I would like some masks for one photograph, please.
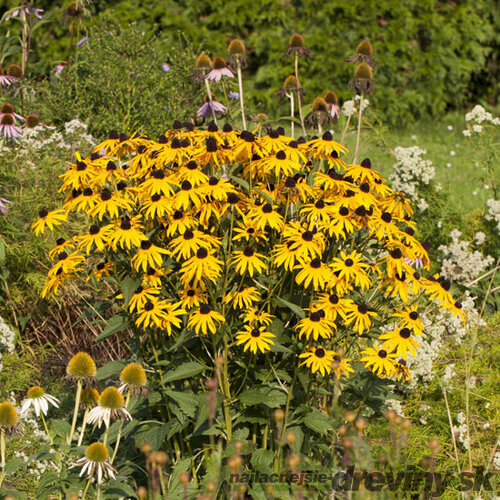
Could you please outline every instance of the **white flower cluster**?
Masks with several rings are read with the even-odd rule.
[[[407,148],[401,147],[396,147],[394,152],[397,162],[394,166],[394,172],[390,174],[389,178],[392,188],[396,191],[402,191],[406,193],[407,197],[415,203],[419,209],[423,211],[427,209],[428,205],[424,198],[420,196],[419,188],[423,184],[428,185],[435,175],[435,169],[432,165],[432,161],[423,159],[422,156],[426,154],[426,150],[422,149],[417,146]]]
[[[0,315],[0,370],[3,369],[2,358],[2,354],[6,352],[9,353],[13,353],[14,347],[15,333],[4,320]]]
[[[342,107],[343,114],[347,117],[351,116],[359,111],[359,105],[361,97],[362,96],[356,95],[354,99],[352,100],[345,101]],[[363,113],[369,104],[369,101],[364,97],[361,103],[361,110]]]
[[[95,140],[91,135],[87,133],[87,125],[79,120],[75,119],[66,123],[64,129],[64,134],[57,130],[47,128],[41,125],[30,129],[28,128],[14,145],[0,148],[0,157],[10,153],[15,153],[17,157],[24,161],[26,168],[35,168],[35,163],[32,159],[37,159],[45,154],[49,154],[53,157],[64,155],[73,150],[87,151],[95,144]]]
[[[404,410],[402,404],[400,400],[392,399],[387,399],[385,403],[386,403],[386,408],[389,410],[393,410],[397,413],[396,414],[402,417],[404,417]]]
[[[418,382],[430,382],[436,375],[433,364],[438,357],[447,340],[452,338],[456,344],[460,344],[462,340],[467,333],[468,329],[459,316],[452,316],[444,311],[440,311],[436,314],[422,316],[422,320],[424,327],[424,333],[423,337],[417,339],[419,346],[415,357],[409,355],[407,362],[411,377],[408,387],[412,388],[416,386]],[[478,317],[478,312],[474,306],[474,301],[467,290],[465,297],[462,301],[462,307],[468,318],[468,323],[475,325],[484,326],[486,322]]]
[[[486,220],[496,223],[496,229],[500,234],[500,200],[490,199],[487,202],[487,212],[485,216]]]
[[[487,269],[494,263],[494,258],[490,256],[484,256],[480,251],[469,251],[470,242],[459,240],[462,234],[458,229],[453,229],[450,234],[452,241],[449,245],[442,245],[437,249],[444,254],[441,271],[442,276],[449,280],[457,282],[464,285],[472,281]]]
[[[467,431],[467,425],[466,418],[462,411],[457,414],[457,420],[459,424],[458,426],[453,426],[453,431],[459,443],[463,445],[463,446],[467,451],[470,447],[470,440]]]
[[[455,376],[455,370],[454,372],[455,364],[453,363],[446,365],[443,375],[443,383],[444,381],[447,385],[448,384],[452,381]]]
[[[492,114],[488,112],[480,105],[476,105],[472,110],[472,111],[466,114],[465,117],[466,122],[470,125],[468,128],[463,130],[463,135],[470,138],[473,132],[478,134],[482,133],[483,129],[483,124],[489,124],[497,126],[500,125],[500,118],[497,117],[493,118]]]

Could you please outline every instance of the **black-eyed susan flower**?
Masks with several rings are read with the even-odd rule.
[[[321,346],[314,346],[309,348],[308,352],[303,353],[299,355],[299,358],[305,359],[299,365],[299,367],[304,365],[311,370],[312,373],[320,372],[323,376],[331,373],[333,362],[333,357],[336,353]]]
[[[135,269],[145,271],[149,268],[161,267],[163,263],[163,255],[168,255],[168,251],[155,245],[149,239],[145,239],[140,242],[140,247],[134,256],[131,262]]]
[[[339,380],[342,376],[346,376],[347,379],[351,375],[349,374],[355,372],[351,365],[352,359],[350,358],[343,358],[336,352],[333,357],[333,363],[332,368],[336,379]]]
[[[403,309],[395,308],[394,310],[393,317],[398,318],[398,323],[402,328],[406,327],[411,329],[417,335],[421,335],[424,328],[420,318],[420,315],[418,311],[418,305],[414,304]]]
[[[152,301],[156,300],[160,292],[159,288],[154,286],[144,287],[141,284],[134,292],[131,297],[128,304],[128,310],[131,312],[138,311],[139,309],[143,310],[145,305],[148,301]],[[123,298],[123,296],[119,296],[118,298]]]
[[[111,420],[121,419],[126,420],[132,420],[132,417],[125,407],[125,399],[121,392],[115,387],[111,386],[103,390],[100,395],[98,401],[98,405],[89,412],[87,418],[88,423],[92,424],[96,423],[99,429],[103,423],[106,427],[110,427]]]
[[[247,309],[251,307],[255,302],[259,302],[261,300],[261,296],[256,287],[243,287],[243,288],[236,290],[233,292],[229,292],[225,295],[223,299],[223,303],[228,304],[233,304],[234,307],[240,309]]]
[[[142,326],[142,328],[146,328],[150,326],[154,326],[157,328],[162,328],[163,321],[167,319],[167,314],[165,309],[167,304],[165,300],[160,300],[156,298],[146,301],[142,307],[138,305],[137,310],[138,316],[135,323],[138,326]]]
[[[83,234],[77,238],[77,247],[85,252],[87,255],[91,253],[91,250],[103,251],[107,245],[109,236],[112,231],[113,227],[111,224],[101,227],[93,223],[89,228],[88,232]]]
[[[411,380],[411,376],[408,369],[406,361],[404,359],[400,359],[396,361],[394,374],[393,374],[397,380],[404,382]]]
[[[182,318],[187,312],[182,306],[180,302],[176,303],[165,303],[163,307],[163,311],[166,317],[162,321],[162,329],[167,332],[168,336],[172,336],[172,328],[179,329],[182,325],[183,321]]]
[[[264,260],[265,256],[255,251],[250,245],[241,250],[233,251],[233,256],[231,260],[232,263],[235,267],[236,272],[241,275],[248,273],[252,278],[255,273],[261,273],[266,267]]]
[[[115,479],[117,472],[109,462],[109,452],[105,444],[101,442],[95,442],[88,446],[85,452],[85,456],[73,463],[70,467],[81,467],[80,476],[84,476],[88,478],[95,476],[98,484],[107,478]]]
[[[187,324],[188,328],[194,329],[197,334],[203,333],[205,336],[209,331],[215,335],[218,326],[223,323],[225,323],[225,318],[218,312],[214,310],[206,303],[202,303],[198,309],[191,313]]]
[[[67,220],[67,212],[63,210],[54,210],[49,212],[47,209],[44,208],[39,211],[39,216],[37,220],[33,222],[31,228],[34,232],[36,236],[43,234],[46,228],[52,231],[54,227],[59,225]]]
[[[239,317],[245,322],[251,324],[257,324],[269,326],[272,322],[275,316],[262,310],[260,310],[254,307],[250,307],[243,312]]]
[[[187,310],[195,307],[199,307],[201,303],[206,301],[206,290],[204,287],[203,282],[200,282],[198,287],[193,287],[189,286],[182,289],[180,295],[180,303],[181,307]]]
[[[49,407],[49,404],[57,408],[59,407],[59,400],[53,396],[46,393],[42,387],[38,386],[34,386],[28,390],[21,409],[22,414],[26,413],[30,407],[33,407],[37,417],[42,413],[43,415],[47,415]]]
[[[124,217],[123,219],[116,222],[109,235],[109,244],[114,251],[117,251],[118,247],[125,249],[130,249],[133,247],[140,247],[142,242],[147,240],[147,236],[141,231],[144,227],[140,221],[139,217],[128,218],[130,217]]]
[[[381,378],[389,377],[395,372],[395,362],[396,354],[380,348],[374,343],[373,347],[369,347],[361,352],[361,361],[365,367],[369,369]]]
[[[211,243],[216,243],[218,239],[208,236],[201,231],[197,230],[186,229],[181,235],[174,239],[169,244],[169,248],[176,260],[186,260],[193,256],[201,247],[208,251],[212,247]]]
[[[305,289],[312,285],[314,289],[321,290],[326,288],[333,275],[331,269],[318,257],[316,257],[307,262],[300,263],[294,268],[300,270],[295,279],[297,284],[302,285]]]
[[[353,281],[355,284],[363,289],[368,289],[371,285],[371,280],[366,270],[370,268],[367,264],[362,262],[362,255],[354,250],[349,254],[347,254],[343,251],[340,252],[342,258],[334,258],[331,267],[335,273],[339,273],[337,277],[344,278],[349,282]]]
[[[415,356],[416,351],[414,350],[420,345],[412,337],[412,331],[406,327],[399,328],[387,332],[379,336],[380,339],[385,341],[381,347],[389,351],[395,351],[396,355],[406,360],[408,351],[411,355]]]
[[[183,284],[191,284],[195,285],[204,278],[210,281],[215,282],[222,272],[222,267],[223,262],[215,257],[215,249],[208,249],[202,247],[197,250],[196,254],[182,264],[180,272]]]
[[[356,331],[360,334],[369,329],[371,325],[371,317],[377,317],[377,312],[370,310],[369,306],[363,303],[359,304],[353,303],[346,314],[345,319],[346,324],[354,323],[353,328]]]
[[[310,312],[309,316],[301,319],[294,328],[299,332],[299,338],[305,336],[309,341],[311,337],[315,340],[319,338],[330,338],[334,333],[336,329],[335,323],[329,319],[324,311],[320,309]]]
[[[347,153],[347,150],[344,146],[337,142],[333,140],[333,135],[328,131],[323,134],[321,138],[313,139],[307,143],[308,148],[313,158],[326,159],[332,152],[336,152],[338,155]],[[325,108],[327,111],[326,102],[325,104]]]
[[[311,304],[311,310],[323,309],[330,320],[335,321],[338,314],[345,320],[346,314],[353,304],[353,300],[340,297],[335,293],[331,293],[325,293],[319,294],[318,299]]]
[[[275,337],[275,335],[267,331],[265,326],[255,327],[246,324],[243,331],[238,331],[236,335],[236,345],[244,345],[244,353],[248,350],[255,354],[259,351],[263,353],[271,349],[271,346],[275,344],[271,339]]]

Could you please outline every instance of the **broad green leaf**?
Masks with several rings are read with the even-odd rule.
[[[305,314],[303,310],[297,305],[285,300],[280,297],[276,297],[275,300],[282,305],[287,307],[293,312],[301,319],[305,317]]]
[[[124,329],[128,324],[128,319],[126,315],[122,314],[118,314],[111,317],[108,321],[105,327],[99,336],[95,340],[95,342],[99,342],[120,331]]]
[[[244,189],[249,190],[249,186],[248,182],[243,179],[240,178],[232,175],[229,175],[229,178],[244,188]]]
[[[190,392],[184,392],[169,390],[169,389],[165,391],[168,397],[177,403],[182,412],[188,416],[194,418],[198,404],[198,398],[194,393]]]
[[[97,380],[102,380],[113,377],[119,374],[123,369],[127,365],[120,361],[111,361],[97,370],[96,376]]]
[[[247,406],[251,406],[264,403],[267,399],[267,392],[266,387],[262,389],[248,389],[244,391],[239,395],[239,399],[243,404]]]
[[[52,420],[52,422],[51,429],[59,436],[65,438],[69,435],[71,429],[71,425],[65,420],[59,419],[54,419],[56,420]]]
[[[15,457],[6,463],[5,466],[4,470],[5,474],[12,474],[15,472],[24,465],[25,462],[23,458],[17,457]]]
[[[255,470],[257,470],[260,472],[265,472],[269,471],[271,465],[274,459],[275,452],[265,449],[257,449],[252,453],[251,458],[251,462]]]
[[[312,430],[321,434],[333,429],[333,423],[331,419],[326,415],[322,413],[316,409],[312,409],[310,413],[306,416],[304,420],[304,424]]]
[[[274,205],[274,203],[271,197],[266,193],[258,189],[254,188],[252,190],[256,192],[261,196],[272,206]]]
[[[127,306],[132,296],[137,289],[140,284],[140,280],[129,277],[126,277],[120,284],[120,288],[124,296],[124,305]]]
[[[196,362],[186,362],[175,369],[167,373],[163,379],[163,383],[166,383],[184,379],[190,378],[200,373],[205,369],[202,365]]]

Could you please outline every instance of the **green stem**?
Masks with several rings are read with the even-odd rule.
[[[227,108],[228,110],[229,118],[232,122],[232,117],[230,104],[229,100],[225,83],[224,79],[222,79],[221,82],[223,91],[225,98]]]
[[[5,428],[2,427],[0,434],[0,442],[1,460],[1,464],[2,472],[5,467]]]
[[[115,460],[116,456],[119,446],[120,443],[124,420],[121,420],[118,433],[116,442],[112,457],[111,456],[110,464],[113,464],[114,460]],[[130,397],[131,393],[129,388],[124,406],[125,409],[127,409],[130,401]]]
[[[92,477],[89,477],[89,478],[86,485],[82,495],[82,500],[85,500],[86,495],[90,486],[92,479]]]
[[[301,96],[300,91],[299,93],[300,85],[298,75],[298,55],[299,54],[295,53],[295,74],[297,89],[297,93],[298,105],[299,115],[304,136],[306,135],[306,131],[304,121],[302,109]]]
[[[209,81],[206,79],[204,79],[207,92],[207,95],[210,103],[213,119],[215,124],[217,125],[217,120],[215,111],[213,107],[212,93],[211,92]]]
[[[72,424],[71,428],[70,433],[67,440],[67,444],[70,444],[75,430],[78,413],[78,410],[81,396],[82,386],[82,381],[80,378],[77,383],[77,391],[76,395],[74,411],[72,420]]]
[[[352,114],[348,116],[345,128],[344,129],[340,142],[343,146],[344,144],[344,140],[349,127],[350,122],[352,115]]]
[[[291,135],[293,139],[295,136],[295,131],[294,112],[295,112],[294,107],[294,96],[293,92],[291,92],[289,97],[290,99],[290,103],[291,123]]]
[[[87,417],[89,410],[90,409],[86,408],[84,413],[82,427],[78,442],[77,446],[81,446],[83,439],[87,423]]]
[[[359,109],[358,122],[357,135],[356,144],[353,163],[356,164],[359,147],[361,130],[362,114],[362,106],[364,98],[364,93],[361,93],[361,95],[359,103]]]
[[[53,444],[53,441],[50,435],[45,418],[42,410],[40,413],[41,417],[44,427],[46,433],[50,443]]]
[[[244,108],[243,90],[242,79],[241,65],[239,60],[238,58],[237,67],[238,81],[239,87],[239,91],[240,103],[242,119],[243,126],[243,130],[247,130],[246,124],[246,120]]]

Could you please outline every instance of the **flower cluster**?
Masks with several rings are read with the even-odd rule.
[[[500,118],[496,117],[494,118],[492,114],[488,112],[480,105],[476,105],[472,110],[472,111],[466,114],[465,119],[469,127],[463,130],[464,136],[469,137],[474,133],[478,134],[482,133],[484,124],[488,124],[496,126],[500,125]]]
[[[485,215],[485,219],[492,222],[496,225],[496,229],[500,234],[500,200],[490,199],[487,202],[487,211]]]
[[[4,368],[3,367],[2,362],[2,353],[12,353],[14,349],[14,345],[15,335],[14,331],[10,328],[3,318],[0,315],[0,369]]]
[[[401,147],[396,147],[394,152],[397,162],[394,166],[394,171],[389,177],[390,184],[394,190],[404,192],[409,199],[413,201],[420,210],[424,211],[428,206],[427,201],[420,195],[420,189],[422,185],[428,185],[435,175],[435,169],[432,165],[432,161],[423,159],[422,156],[426,154],[426,150],[422,149],[417,146],[407,148]]]
[[[450,234],[452,240],[449,245],[441,245],[438,250],[444,254],[441,271],[442,275],[447,279],[455,281],[461,284],[465,285],[473,280],[486,270],[494,263],[494,258],[490,256],[486,256],[477,250],[473,251],[468,250],[471,243],[460,239],[462,234],[458,229],[453,229]]]
[[[363,113],[368,106],[370,102],[365,98],[360,95],[356,95],[352,100],[348,100],[343,103],[342,108],[342,113],[347,117],[351,116],[358,113],[360,103],[362,98],[361,110]]]
[[[413,208],[403,193],[391,190],[367,158],[360,164],[346,165],[341,158],[347,149],[333,140],[329,131],[318,138],[293,140],[278,129],[261,138],[249,131],[237,132],[226,124],[221,132],[214,123],[205,130],[177,123],[156,141],[140,135],[129,137],[114,132],[86,158],[78,157],[62,176],[62,189],[66,196],[62,208],[52,211],[42,209],[32,228],[38,235],[83,212],[89,224],[84,231],[69,239],[60,238],[49,255],[53,262],[42,295],[55,295],[69,281],[82,276],[97,281],[108,275],[134,277],[138,286],[124,305],[140,332],[156,331],[170,337],[183,330],[199,335],[221,335],[227,343],[254,353],[274,351],[277,340],[271,325],[283,306],[297,315],[290,329],[294,344],[306,349],[300,356],[303,365],[321,373],[350,374],[352,359],[341,354],[356,356],[380,377],[408,378],[404,361],[409,353],[414,355],[423,331],[415,298],[426,297],[456,316],[465,317],[460,304],[449,294],[450,283],[437,277],[425,278],[411,266],[417,263],[428,269],[430,265],[426,251],[415,237],[416,224],[411,218]],[[380,335],[378,344],[370,340],[387,320],[387,316],[394,317],[395,329]]]

